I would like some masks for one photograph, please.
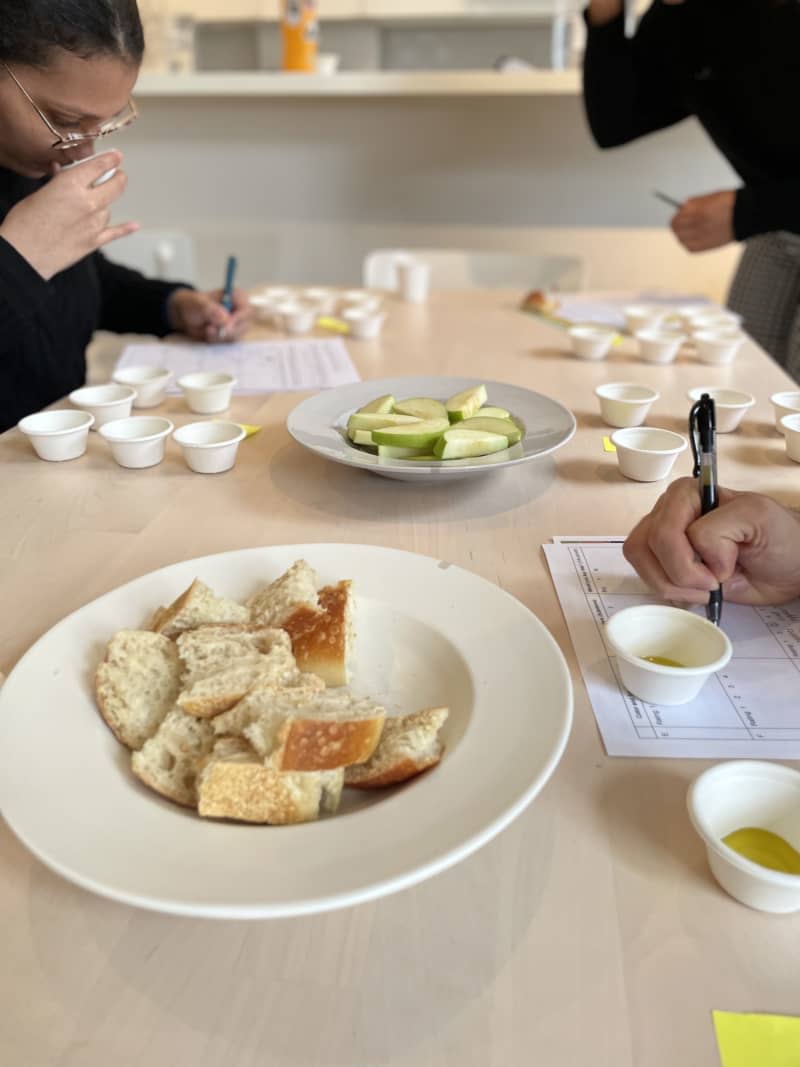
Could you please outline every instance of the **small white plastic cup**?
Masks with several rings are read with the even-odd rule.
[[[86,452],[89,431],[94,422],[94,416],[89,412],[66,409],[40,412],[24,417],[18,424],[19,430],[29,438],[36,454],[43,460],[59,462],[78,458]]]
[[[744,335],[739,332],[731,332],[727,330],[711,330],[706,329],[693,332],[693,339],[696,346],[698,359],[705,364],[719,365],[730,364],[735,358],[740,348],[746,339]]]
[[[643,361],[656,364],[666,364],[674,361],[686,338],[684,334],[679,332],[665,330],[660,326],[655,329],[645,329],[637,331],[635,335],[638,344],[639,356]]]
[[[687,439],[681,435],[665,429],[641,427],[618,429],[611,437],[611,442],[615,445],[620,471],[626,477],[633,480],[645,482],[660,480],[668,476],[678,455],[687,449],[688,445]]]
[[[620,428],[640,426],[645,420],[652,404],[661,396],[654,388],[633,383],[618,383],[599,385],[594,391],[599,400],[602,419],[607,425]]]
[[[371,296],[366,296],[365,298],[354,301],[344,301],[340,304],[341,309],[340,313],[343,317],[346,311],[357,310],[369,314],[377,314],[382,310],[383,304],[379,298]]]
[[[739,829],[756,828],[773,832],[800,851],[800,772],[780,764],[749,760],[721,762],[703,772],[691,785],[687,797],[687,805],[693,826],[705,844],[709,864],[713,875],[722,888],[739,902],[757,910],[774,913],[788,913],[800,910],[800,876],[769,869],[746,858],[723,843],[723,838]]]
[[[136,389],[127,385],[113,384],[88,386],[77,389],[69,394],[69,400],[74,406],[93,415],[95,420],[91,427],[96,430],[106,423],[116,419],[128,417],[137,394]]]
[[[404,301],[414,303],[423,303],[428,299],[430,284],[431,269],[429,264],[413,258],[399,258],[395,264],[399,293]]]
[[[694,699],[710,676],[725,667],[732,655],[732,645],[724,631],[699,615],[684,609],[658,604],[643,604],[617,611],[605,624],[605,637],[616,658],[621,681],[632,694],[649,703],[670,706],[684,704]],[[648,662],[646,656],[665,657],[683,665],[674,667]]]
[[[187,466],[194,472],[205,474],[221,473],[230,469],[234,466],[239,445],[245,436],[245,431],[239,424],[223,421],[211,421],[188,424],[173,432],[173,438],[181,447]]]
[[[329,315],[335,312],[338,304],[338,297],[336,292],[330,288],[317,286],[304,289],[301,294],[302,300],[315,309],[317,315]]]
[[[367,311],[362,307],[353,307],[343,310],[342,315],[343,320],[348,324],[351,334],[354,338],[367,340],[377,338],[380,334],[386,317],[384,313]]]
[[[293,335],[299,335],[307,333],[314,329],[319,312],[317,308],[300,302],[290,301],[277,304],[275,309],[276,317],[282,329],[286,332]]]
[[[703,312],[695,315],[690,323],[693,331],[703,329],[740,332],[743,318],[740,314],[729,310],[716,308],[717,309],[707,309]]]
[[[800,463],[800,412],[781,417],[780,423],[786,442],[787,455],[794,461]]]
[[[628,332],[634,335],[640,330],[657,328],[670,312],[669,308],[655,305],[643,304],[635,304],[624,307],[624,314]]]
[[[722,310],[717,306],[706,303],[696,303],[683,305],[676,307],[672,312],[681,322],[684,329],[689,330],[696,319],[717,314]]]
[[[727,433],[735,431],[738,427],[747,411],[756,403],[755,398],[750,394],[736,390],[706,386],[692,389],[688,391],[687,396],[693,402],[698,401],[705,392],[715,401],[716,429],[718,433]]]
[[[172,372],[166,368],[146,366],[142,365],[116,370],[112,377],[115,383],[133,387],[137,391],[132,405],[134,409],[144,409],[157,406],[164,401],[166,388],[172,376]]]
[[[613,328],[600,326],[584,325],[577,325],[570,328],[568,332],[570,337],[572,351],[578,358],[586,360],[598,360],[606,358],[618,334]]]
[[[338,70],[340,62],[340,55],[337,53],[318,53],[316,60],[316,74],[327,77],[335,75]]]
[[[107,423],[100,429],[100,435],[109,442],[113,457],[120,466],[132,469],[148,468],[159,464],[164,458],[166,439],[173,429],[173,423],[166,418],[150,416],[133,416]]]
[[[771,403],[773,404],[776,428],[781,433],[785,433],[785,429],[782,424],[781,420],[786,416],[800,412],[800,391],[784,391],[773,394],[770,398]]]
[[[250,294],[249,299],[250,306],[254,309],[257,320],[263,323],[282,327],[276,309],[279,304],[289,302],[294,300],[293,292],[290,288],[282,286],[273,286]]]
[[[179,378],[178,385],[183,392],[185,401],[190,410],[199,414],[215,414],[226,410],[230,406],[232,391],[238,380],[233,376],[222,372],[196,372]]]
[[[93,189],[101,186],[114,177],[117,172],[118,168],[114,166],[100,175],[92,184]],[[94,160],[103,153],[96,153],[94,154],[68,163],[61,166],[62,171],[72,169]]]

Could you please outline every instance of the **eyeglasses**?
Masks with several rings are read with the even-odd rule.
[[[65,150],[73,148],[83,143],[98,139],[118,131],[128,126],[135,121],[138,116],[138,110],[132,98],[128,102],[122,112],[105,122],[96,130],[90,133],[74,132],[63,134],[58,131],[43,112],[8,66],[3,61],[2,65],[19,89],[35,110],[39,117],[56,139],[51,147],[57,150]]]

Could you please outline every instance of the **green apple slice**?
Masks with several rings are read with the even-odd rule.
[[[425,420],[447,418],[447,410],[442,402],[432,398],[424,397],[415,397],[396,402],[393,408],[394,412],[415,416]]]
[[[426,452],[426,453],[409,457],[409,461],[420,462],[438,462],[438,458],[433,452]]]
[[[360,429],[367,430],[375,430],[383,427],[416,423],[422,421],[412,416],[397,414],[357,413],[351,414],[347,424],[347,431]]]
[[[373,441],[378,445],[385,445],[425,449],[431,449],[450,423],[445,419],[436,419],[432,420],[417,420],[415,424],[409,425],[395,425],[373,430]]]
[[[384,395],[373,400],[358,410],[358,414],[386,414],[392,412],[395,405],[395,398],[391,395]]]
[[[485,385],[481,384],[470,388],[459,393],[447,400],[445,405],[450,422],[457,422],[473,416],[487,402],[487,391]]]
[[[508,410],[498,407],[489,405],[481,407],[476,414],[482,417],[510,418],[510,413]]]
[[[508,448],[508,439],[503,435],[477,430],[461,429],[447,429],[434,446],[434,454],[439,458],[444,460],[477,457],[491,454]]]
[[[458,428],[478,430],[507,436],[509,446],[517,443],[522,438],[522,431],[510,419],[487,417],[480,414],[460,422]]]
[[[414,458],[425,453],[425,448],[386,445],[378,445],[378,454],[381,458],[392,459],[405,459]]]
[[[348,437],[352,443],[359,445],[365,445],[370,446],[374,445],[372,437],[372,431],[368,430],[353,429],[348,431]]]

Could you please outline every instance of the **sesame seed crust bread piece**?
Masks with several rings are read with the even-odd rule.
[[[250,631],[237,626],[225,627],[203,627],[185,632],[178,637],[177,644],[183,670],[182,681],[183,687],[177,699],[178,707],[201,718],[209,718],[229,710],[255,686],[283,687],[296,684],[300,676],[292,653],[289,637],[283,630],[268,628]]]
[[[174,703],[180,688],[180,665],[175,644],[162,635],[148,631],[125,630],[118,633],[109,642],[105,660],[98,668],[95,675],[95,693],[97,706],[103,718],[119,741],[130,749],[139,749],[155,732]]]
[[[158,609],[151,622],[152,629],[174,639],[179,633],[199,626],[231,623],[245,623],[249,621],[250,613],[248,609],[235,601],[216,596],[210,588],[197,578],[169,607]]]
[[[332,586],[325,586],[319,593],[319,609],[315,610],[302,605],[283,621],[282,626],[289,633],[296,662],[301,670],[309,671],[324,679],[327,686],[336,687],[347,685],[348,679],[347,664],[353,637],[352,581],[346,580]]]
[[[322,813],[334,813],[338,805],[344,778],[343,770],[314,773],[283,773],[261,760],[257,753],[244,740],[237,738],[223,738],[216,741],[211,754],[205,758],[198,776],[198,812],[204,817],[233,819],[246,822],[275,825],[288,825],[315,820]]]
[[[197,803],[196,780],[199,767],[203,758],[210,753],[214,743],[214,733],[210,723],[187,714],[174,707],[167,715],[153,737],[146,741],[141,750],[132,754],[131,765],[134,774],[146,785],[163,796],[184,806],[195,808]]]
[[[345,773],[345,784],[351,787],[365,789],[381,788],[403,782],[438,764],[444,750],[438,735],[449,714],[447,707],[438,707],[419,711],[405,716],[386,719],[381,738],[371,758],[365,763],[348,767]]]
[[[284,574],[252,596],[246,601],[253,623],[259,626],[282,626],[284,619],[302,605],[313,611],[318,607],[317,585],[320,579],[305,560],[296,560]]]

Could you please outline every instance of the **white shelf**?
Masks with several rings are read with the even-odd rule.
[[[144,73],[136,86],[135,95],[142,98],[295,96],[300,97],[355,97],[541,95],[574,95],[580,92],[581,78],[578,70],[557,71],[539,71],[504,73],[489,71],[430,72],[348,72],[330,76],[260,72],[215,72],[180,75]]]

